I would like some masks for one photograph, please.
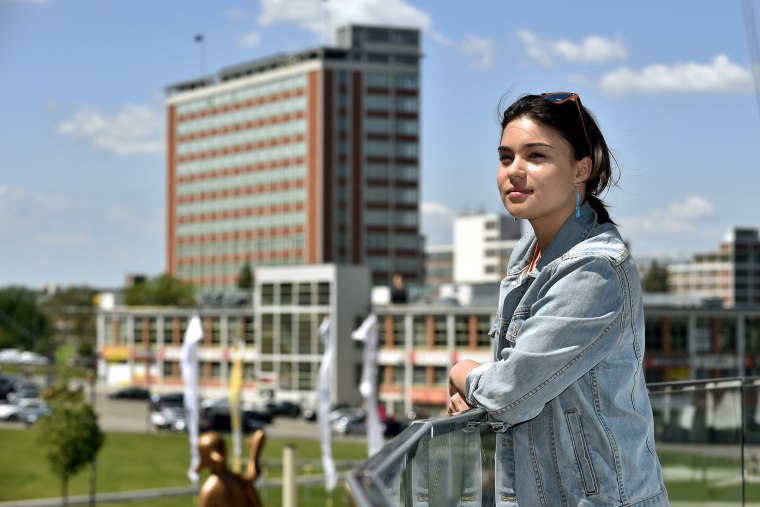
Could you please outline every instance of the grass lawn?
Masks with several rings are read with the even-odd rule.
[[[97,493],[183,486],[190,485],[186,473],[189,463],[188,438],[182,434],[152,434],[108,433],[103,447],[99,453],[97,467]],[[35,432],[26,430],[0,429],[0,447],[3,457],[0,461],[0,501],[56,497],[61,495],[60,480],[49,471],[48,465],[35,439]],[[299,465],[308,460],[315,460],[311,474],[320,474],[318,461],[321,455],[318,440],[267,439],[262,454],[265,477],[281,477],[280,463],[285,445],[295,445]],[[334,442],[332,447],[335,460],[365,460],[367,455],[365,442]],[[324,505],[324,490],[320,485],[300,487],[298,505]],[[83,495],[89,492],[89,466],[69,481],[69,495]],[[193,505],[192,497],[175,497],[151,500],[151,505],[164,507]],[[278,486],[259,492],[267,505],[279,505],[281,492]],[[345,505],[340,483],[334,492],[334,505]],[[298,475],[309,475],[309,469],[300,469]],[[122,504],[108,503],[116,507]]]

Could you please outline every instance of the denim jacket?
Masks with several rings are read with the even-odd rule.
[[[529,232],[517,244],[500,287],[498,317],[492,329],[495,362],[482,365],[471,372],[466,379],[466,398],[472,405],[484,407],[493,420],[506,423],[508,430],[497,435],[496,504],[508,506],[661,506],[669,503],[654,442],[653,418],[642,366],[644,350],[644,318],[639,273],[616,228],[611,224],[598,224],[595,212],[586,204],[582,205],[580,218],[570,217],[544,252],[532,272],[525,273],[536,244],[534,232]]]

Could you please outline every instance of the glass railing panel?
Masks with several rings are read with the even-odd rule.
[[[719,506],[760,505],[760,379],[728,379],[650,384],[649,388],[654,418],[655,441],[672,506]],[[484,411],[477,409],[458,416],[418,421],[347,477],[349,496],[356,506],[376,506],[493,505],[495,428],[488,425]]]
[[[653,409],[657,450],[671,502],[693,505],[704,505],[739,506],[744,504],[743,487],[743,463],[742,380],[737,380],[697,382],[667,385],[657,384],[650,386],[650,398]]]

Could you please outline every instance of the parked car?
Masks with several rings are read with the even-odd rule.
[[[183,406],[172,405],[164,404],[163,406],[156,410],[151,411],[151,423],[158,429],[163,429],[177,431],[185,431],[187,427],[186,416],[186,412]]]
[[[15,389],[7,395],[7,400],[12,402],[16,400],[25,399],[40,398],[40,390],[38,385],[34,383],[30,382],[20,383],[22,384],[17,383]]]
[[[150,396],[150,405],[151,411],[159,410],[164,406],[171,406],[184,407],[184,392],[180,391],[174,392],[156,393]]]
[[[112,399],[150,400],[150,394],[149,390],[144,388],[138,387],[126,387],[128,388],[123,388],[108,394],[108,397]]]
[[[199,420],[199,425],[202,431],[211,431],[228,432],[231,430],[230,407],[229,399],[225,397],[211,400],[204,400],[201,404],[201,408]],[[242,429],[245,433],[249,433],[266,425],[272,422],[273,418],[272,414],[267,411],[257,410],[248,404],[244,404],[241,408],[241,425]]]
[[[52,409],[42,400],[37,403],[31,403],[32,400],[28,400],[29,402],[22,407],[17,414],[17,419],[25,424],[25,425],[30,426],[36,423],[41,418],[51,413]]]
[[[365,412],[361,408],[349,407],[345,407],[343,408],[335,409],[328,414],[328,421],[333,433],[342,434],[347,434],[347,428],[355,423],[364,421],[366,416]]]
[[[19,382],[18,378],[14,376],[4,374],[0,374],[0,400],[5,400],[9,394],[15,390],[16,386]]]
[[[298,417],[302,411],[300,405],[291,401],[284,400],[276,402],[272,401],[265,403],[265,409],[275,417],[280,416],[285,416],[293,418]]]
[[[43,399],[37,398],[18,398],[18,399],[4,404],[0,404],[0,420],[13,421],[21,420],[18,416],[25,410],[29,410],[30,413],[41,407],[47,407]]]

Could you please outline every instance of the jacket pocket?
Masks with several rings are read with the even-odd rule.
[[[518,336],[523,325],[529,316],[530,312],[527,307],[518,307],[513,314],[511,321],[509,322],[506,334],[506,338],[512,343],[516,343]]]
[[[571,409],[564,412],[570,434],[576,461],[584,488],[587,495],[597,494],[599,491],[593,465],[583,429],[579,412],[575,409]]]

